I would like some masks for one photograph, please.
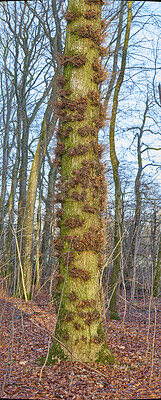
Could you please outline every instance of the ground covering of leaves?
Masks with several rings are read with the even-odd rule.
[[[123,323],[125,304],[121,296],[119,302],[119,310],[121,318],[118,322],[109,319],[108,311],[103,323],[107,337],[107,343],[121,363],[113,366],[96,364],[84,365],[78,362],[73,362],[60,363],[49,367],[45,366],[42,372],[36,360],[47,352],[49,337],[48,332],[53,330],[56,319],[54,304],[50,303],[48,294],[41,293],[26,304],[18,299],[14,299],[1,290],[0,295],[0,377],[2,398],[11,399],[71,399],[75,400],[112,399],[156,399],[161,397],[161,298],[155,299],[149,305],[149,298],[136,299],[135,304],[129,308],[128,302],[124,325]]]

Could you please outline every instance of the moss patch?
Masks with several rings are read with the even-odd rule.
[[[106,364],[108,364],[113,365],[116,361],[115,357],[114,356],[110,350],[109,349],[106,343],[105,342],[102,346],[100,351],[96,360],[97,363]]]
[[[109,349],[105,341],[106,339],[106,337],[102,327],[102,323],[101,321],[97,329],[98,339],[100,336],[101,342],[104,341],[104,345],[102,342],[101,347],[101,349],[98,354],[98,356],[96,360],[97,363],[108,364],[112,365],[117,362],[117,361],[115,357],[111,351]]]
[[[60,344],[54,340],[50,351],[49,354],[46,365],[52,365],[60,362],[61,361],[65,362],[66,361],[68,357],[65,354]],[[47,356],[44,356],[37,360],[38,363],[39,361],[39,365],[43,365],[45,361],[46,357]]]
[[[119,314],[116,312],[115,311],[111,311],[110,314],[110,319],[116,320],[120,320]]]

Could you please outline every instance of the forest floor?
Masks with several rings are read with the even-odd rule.
[[[120,321],[110,321],[108,311],[103,323],[107,337],[107,344],[119,360],[120,364],[106,366],[98,364],[83,365],[79,362],[67,362],[43,367],[38,365],[37,359],[47,353],[49,338],[48,332],[53,330],[56,319],[54,305],[49,300],[49,296],[45,293],[40,293],[27,303],[8,296],[4,290],[0,290],[0,369],[1,397],[8,399],[70,399],[76,400],[111,399],[154,399],[161,398],[161,298],[153,300],[149,304],[149,298],[136,299],[133,306],[127,305],[126,315],[124,315],[125,307],[124,299],[120,297],[119,303]]]

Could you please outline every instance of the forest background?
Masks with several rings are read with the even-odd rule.
[[[54,246],[60,224],[60,194],[57,185],[59,174],[57,136],[59,117],[57,106],[58,96],[58,76],[63,70],[63,57],[66,33],[66,24],[70,22],[65,16],[68,4],[64,1],[12,2],[0,2],[1,80],[1,107],[0,111],[1,127],[1,146],[0,227],[1,243],[0,241],[1,275],[10,295],[15,294],[28,300],[36,293],[46,287],[52,297],[58,272],[57,268],[58,256]],[[145,2],[137,1],[132,3],[132,17],[128,41],[126,41],[128,1],[109,1],[102,6],[103,31],[102,64],[106,72],[105,79],[99,82],[101,101],[107,112],[104,125],[99,132],[99,144],[103,146],[102,161],[104,165],[107,185],[107,205],[104,215],[106,234],[106,260],[101,273],[101,281],[105,303],[110,309],[110,317],[117,320],[119,316],[117,300],[118,291],[122,289],[127,290],[132,303],[137,295],[159,297],[161,284],[160,185],[161,148],[160,137],[161,80],[160,73],[160,42],[161,14],[158,2]],[[116,117],[114,125],[112,116],[116,110]],[[119,83],[120,73],[124,74],[120,85]]]

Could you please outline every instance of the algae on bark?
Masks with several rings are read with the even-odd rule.
[[[58,130],[58,141],[55,153],[55,161],[60,167],[61,178],[57,190],[57,217],[60,234],[55,241],[55,251],[59,260],[59,272],[56,292],[58,312],[55,335],[77,358],[84,362],[92,362],[97,361],[114,363],[114,357],[106,345],[105,336],[102,329],[99,281],[102,254],[104,250],[104,241],[103,224],[100,215],[104,208],[106,197],[106,185],[103,166],[100,161],[102,147],[98,143],[98,132],[103,123],[104,116],[98,86],[105,78],[105,70],[101,67],[100,56],[100,45],[102,40],[101,29],[101,2],[88,0],[69,0],[68,10],[66,15],[67,23],[66,42],[64,56],[61,61],[64,66],[64,75],[58,79],[59,93],[59,100],[56,104],[60,121],[60,126]],[[54,341],[49,354],[48,362],[54,362],[60,358],[71,356],[63,346],[61,352],[58,343]]]

